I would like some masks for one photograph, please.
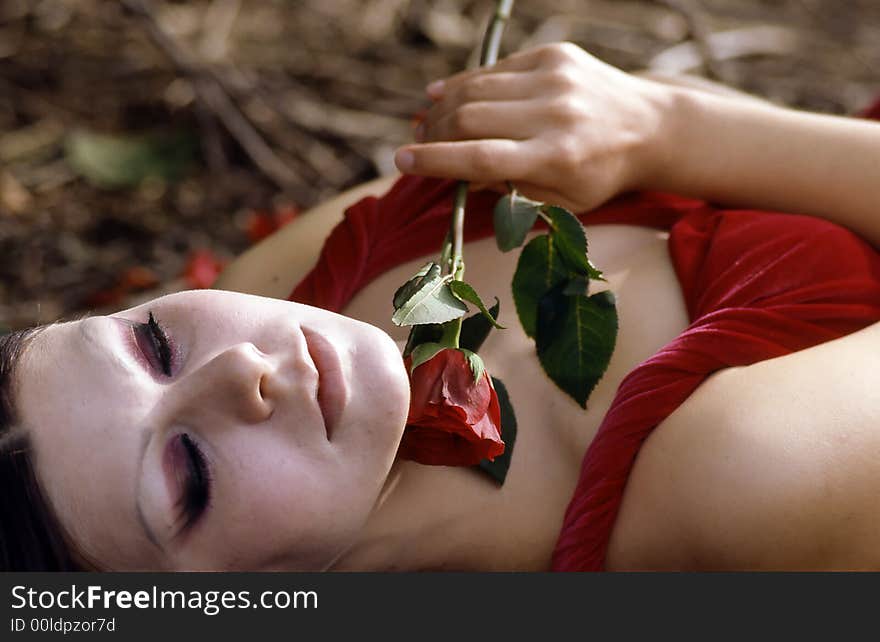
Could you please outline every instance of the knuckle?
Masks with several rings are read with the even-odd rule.
[[[552,108],[552,113],[557,121],[565,125],[575,124],[586,118],[587,114],[586,108],[582,100],[573,96],[566,95],[561,97],[554,101]]]
[[[572,66],[564,65],[556,68],[549,73],[550,81],[554,87],[561,91],[571,91],[579,88],[580,84],[580,77],[576,70]]]
[[[551,44],[549,45],[544,45],[538,48],[535,52],[539,64],[546,67],[551,67],[559,60],[560,54],[558,48],[558,44]]]
[[[559,170],[566,171],[579,166],[582,160],[581,147],[574,138],[567,136],[561,138],[557,143],[554,149],[554,163]]]
[[[463,103],[478,101],[485,94],[487,85],[486,76],[476,76],[471,79],[460,87],[459,96],[459,101]]]
[[[479,127],[481,109],[478,103],[468,103],[457,108],[451,118],[451,122],[455,136],[466,137],[475,135]]]
[[[583,51],[579,46],[569,41],[558,43],[557,50],[562,59],[569,61],[573,61],[579,59]]]
[[[475,174],[481,177],[485,180],[491,175],[496,164],[497,160],[491,150],[486,145],[475,146],[471,151],[470,156],[470,163]]]
[[[580,48],[570,42],[563,42],[546,45],[539,50],[541,62],[551,65],[565,63],[576,59]]]

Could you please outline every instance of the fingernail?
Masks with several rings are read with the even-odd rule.
[[[438,80],[430,83],[426,88],[426,92],[430,97],[435,98],[439,98],[442,96],[445,84],[443,80]]]
[[[395,156],[395,163],[399,170],[404,173],[410,171],[414,165],[414,156],[412,152],[407,150],[399,150]]]

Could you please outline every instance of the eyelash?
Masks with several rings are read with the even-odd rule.
[[[138,342],[153,366],[160,370],[166,376],[170,377],[172,373],[173,353],[169,339],[164,329],[154,317],[150,310],[147,323],[136,324]],[[149,344],[145,347],[141,344],[141,339]]]
[[[191,527],[205,511],[209,502],[211,491],[211,477],[207,459],[200,448],[187,433],[183,433],[178,437],[187,455],[187,468],[185,485],[180,502],[182,506],[181,511],[184,522],[182,531]]]

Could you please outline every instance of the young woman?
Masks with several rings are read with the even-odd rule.
[[[850,228],[876,246],[880,241],[875,175],[880,165],[880,126],[851,119],[796,113],[756,101],[629,76],[564,43],[512,56],[491,69],[462,74],[428,89],[435,102],[416,145],[399,150],[397,164],[407,173],[464,178],[490,186],[509,179],[528,195],[584,211],[592,261],[603,269],[619,304],[620,330],[611,363],[584,411],[545,378],[530,342],[515,322],[509,286],[517,253],[499,254],[490,234],[491,190],[470,195],[467,237],[468,278],[484,296],[499,296],[507,330],[493,332],[480,352],[492,373],[505,382],[516,409],[519,431],[507,480],[502,488],[470,469],[426,466],[394,458],[409,408],[408,385],[399,350],[406,333],[390,324],[390,294],[439,248],[451,201],[451,182],[405,177],[380,199],[354,201],[389,188],[387,180],[368,185],[314,210],[242,256],[222,276],[217,290],[177,293],[107,317],[89,318],[3,339],[0,351],[4,446],[0,545],[6,567],[130,569],[673,569],[864,568],[876,566],[878,457],[880,308],[880,258],[866,241],[818,217],[720,209],[710,202],[813,214]],[[705,201],[646,192],[676,192]]]

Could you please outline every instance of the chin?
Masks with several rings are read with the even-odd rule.
[[[372,371],[369,378],[384,386],[388,394],[392,395],[408,408],[409,402],[409,380],[399,346],[386,332],[372,325],[358,322],[365,329],[365,334],[358,348],[358,353],[365,352],[363,364]]]
[[[375,361],[377,365],[374,375],[371,379],[384,390],[389,407],[395,407],[400,415],[401,431],[409,410],[410,396],[410,386],[409,377],[399,347],[389,335],[380,329],[371,326],[375,338],[371,341],[377,354]]]
[[[355,406],[361,430],[372,433],[371,438],[375,444],[387,452],[389,468],[403,433],[409,409],[410,397],[409,378],[398,346],[384,331],[367,324],[362,324],[365,334],[358,340],[355,357],[356,369],[352,374],[357,387],[358,402]]]

